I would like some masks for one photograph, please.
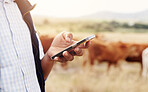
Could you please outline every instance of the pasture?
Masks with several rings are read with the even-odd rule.
[[[92,67],[88,64],[84,67],[82,67],[83,62],[83,58],[82,56],[80,57],[76,57],[73,61],[68,63],[67,69],[63,69],[60,63],[56,63],[53,68],[47,80],[46,81],[46,92],[147,92],[148,90],[148,83],[147,79],[140,77],[139,73],[140,71],[140,63],[136,62],[127,62],[124,60],[120,62],[120,67],[114,67],[113,65],[107,74],[107,63],[105,62],[98,64],[96,61],[94,66]],[[81,39],[85,37],[95,33],[96,34],[103,35],[105,39],[105,40],[114,42],[118,41],[134,43],[148,43],[148,33],[138,33],[118,32],[93,32],[89,31],[85,32],[81,31],[69,31],[74,33],[74,38],[79,39]],[[68,30],[69,29],[64,26],[65,27],[60,27],[60,29],[58,25],[57,30],[55,26],[49,26],[49,28],[46,24],[45,26],[39,26],[38,24],[37,28],[39,31],[39,35],[48,35],[53,37],[54,36],[58,33],[64,30]]]
[[[46,92],[126,92],[124,91],[131,92],[147,92],[148,88],[148,82],[146,79],[142,78],[139,76],[140,68],[140,64],[136,62],[132,63],[129,63],[125,61],[121,61],[120,64],[121,65],[120,68],[118,67],[111,66],[111,68],[109,71],[109,73],[107,73],[107,63],[103,63],[99,64],[96,62],[95,61],[95,65],[91,68],[88,63],[85,67],[82,67],[83,59],[82,57],[76,57],[73,61],[68,63],[68,67],[66,70],[61,67],[60,64],[60,63],[55,64],[55,65],[46,82]],[[128,33],[121,34],[123,33],[98,33],[103,35],[107,38],[106,39],[113,41],[118,41],[120,40],[130,42],[142,43],[146,43],[148,39],[146,39],[148,34],[142,34],[144,33],[139,34],[135,33],[126,34]],[[83,37],[84,37],[89,34],[86,33]],[[74,34],[74,38],[76,34]]]
[[[109,72],[109,74],[108,75],[106,71],[107,67],[107,63],[103,63],[99,65],[95,65],[93,68],[93,70],[88,67],[84,69],[81,66],[81,61],[76,61],[81,59],[75,59],[74,61],[77,63],[69,63],[68,69],[67,70],[63,70],[60,68],[57,69],[52,71],[49,77],[46,82],[46,92],[147,92],[148,88],[147,89],[148,83],[148,81],[146,81],[143,79],[139,78],[139,73],[140,67],[138,63],[129,63],[123,62],[121,65],[122,70],[121,70],[118,68],[116,68],[112,67]],[[58,65],[54,66],[57,67],[58,67]]]

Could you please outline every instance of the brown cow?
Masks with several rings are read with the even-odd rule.
[[[140,75],[142,74],[143,69],[142,58],[142,54],[143,50],[147,48],[148,46],[148,44],[146,44],[134,43],[133,45],[132,43],[132,48],[135,49],[131,51],[126,59],[127,62],[139,62],[141,66]]]
[[[109,70],[111,64],[117,65],[118,63],[118,61],[123,60],[127,57],[129,52],[130,52],[131,49],[130,48],[131,45],[126,43],[120,42],[105,42],[101,40],[96,39],[94,40],[93,40],[91,45],[88,49],[88,56],[90,61],[90,65],[94,65],[94,61],[97,60],[98,60],[99,64],[101,62],[107,61],[108,63],[108,69],[106,70]],[[83,65],[85,65],[86,61],[85,59]]]
[[[135,61],[140,62],[141,66],[141,70],[140,75],[142,71],[142,52],[147,46],[148,48],[148,44],[132,43],[118,42],[111,42],[104,40],[103,39],[99,37],[99,40],[98,38],[92,41],[92,45],[88,48],[88,57],[90,61],[90,64],[91,66],[94,65],[94,61],[97,60],[99,61],[97,62],[102,62],[107,61],[108,63],[108,69],[106,70],[109,70],[111,64],[117,65],[120,60],[134,61],[135,63]],[[85,55],[83,66],[85,66],[87,59],[86,61],[86,57]]]

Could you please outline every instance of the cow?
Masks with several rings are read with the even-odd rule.
[[[148,48],[147,48],[143,50],[142,55],[142,63],[143,67],[142,76],[146,78],[148,78]]]
[[[142,55],[142,63],[143,67],[142,76],[146,78],[148,78],[148,48],[147,48],[143,50]]]
[[[125,59],[128,55],[128,53],[133,49],[130,49],[131,45],[132,44],[125,43],[120,41],[116,42],[112,42],[96,39],[95,39],[90,43],[92,43],[90,47],[88,49],[88,56],[90,63],[91,66],[94,65],[94,61],[96,60],[100,63],[105,61],[108,62],[108,66],[107,71],[109,71],[111,65],[114,64],[116,66],[118,65],[119,61],[124,60],[125,60]],[[87,61],[87,60],[84,59],[83,64],[84,67],[85,65]],[[86,57],[85,54],[84,57]]]
[[[42,44],[44,53],[46,53],[50,46],[54,38],[55,37],[50,37],[47,35],[41,35],[39,36]]]
[[[146,52],[142,52],[148,47],[148,44],[138,43],[131,43],[131,45],[134,50],[131,51],[126,59],[127,62],[139,62],[141,66],[140,75],[141,76],[144,69],[144,63],[146,63],[142,60],[143,58],[142,57],[146,56],[144,55],[146,54],[142,54],[145,56],[142,56],[143,55],[141,54]]]
[[[90,64],[91,66],[94,65],[94,61],[97,60],[99,63],[102,62],[106,61],[108,63],[108,67],[107,70],[108,72],[110,67],[113,63],[116,67],[118,65],[119,61],[124,60],[126,60],[128,62],[139,62],[141,66],[140,76],[141,74],[143,69],[142,58],[142,51],[146,48],[148,47],[148,44],[138,43],[130,43],[118,41],[119,42],[112,42],[100,37],[97,37],[97,39],[93,40],[91,45],[88,49],[87,53],[88,58],[86,61],[86,56],[84,55],[84,60],[83,65],[84,67],[89,58]],[[84,54],[87,52],[85,50],[85,53]]]

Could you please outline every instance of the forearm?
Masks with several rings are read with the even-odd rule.
[[[46,53],[41,62],[42,69],[43,71],[44,78],[45,80],[48,76],[50,72],[51,71],[54,64],[54,61],[51,60],[47,54],[48,53]]]

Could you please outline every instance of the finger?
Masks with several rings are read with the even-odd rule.
[[[56,57],[52,60],[56,61],[59,61],[59,57]]]
[[[66,52],[63,52],[63,56],[64,56],[66,60],[71,61],[74,59],[74,55],[73,57],[68,51],[64,51]]]
[[[90,46],[91,42],[92,41],[87,41],[87,42],[79,45],[78,47],[81,48],[88,48]]]
[[[83,54],[82,48],[81,50],[79,47],[75,48],[74,50],[77,56],[82,56]]]
[[[57,57],[55,57],[54,60],[55,61],[63,63],[68,61],[66,59],[62,57],[63,58]]]
[[[70,41],[74,38],[73,37],[72,33],[68,32],[63,32],[63,39],[64,37],[65,41],[70,42],[72,42]]]
[[[91,45],[91,41],[89,41],[85,43],[85,48],[87,48]]]

